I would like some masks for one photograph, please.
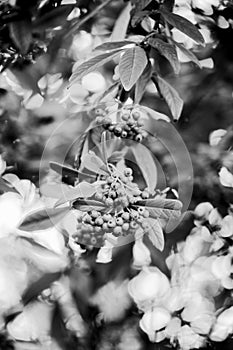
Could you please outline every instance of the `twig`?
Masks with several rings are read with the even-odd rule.
[[[66,38],[71,34],[72,34],[78,30],[82,25],[92,18],[100,11],[109,4],[112,0],[106,0],[98,6],[91,12],[77,23],[76,23],[72,26],[71,27],[65,35],[64,38]]]

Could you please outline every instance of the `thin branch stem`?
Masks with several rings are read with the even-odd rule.
[[[112,0],[106,0],[98,6],[91,12],[78,22],[76,23],[72,26],[71,27],[65,35],[64,38],[66,38],[75,32],[88,21],[96,15],[100,11],[109,4]]]

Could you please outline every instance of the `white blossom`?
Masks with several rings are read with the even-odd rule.
[[[219,179],[221,184],[226,187],[233,187],[233,175],[226,167],[222,167],[219,173]]]
[[[140,269],[144,266],[150,265],[151,261],[151,257],[150,252],[146,245],[143,243],[143,239],[137,239],[134,244],[133,249],[133,266],[136,268]]]
[[[155,307],[150,310],[145,312],[141,320],[140,321],[140,326],[143,331],[147,334],[151,342],[159,342],[163,340],[166,336],[165,332],[159,333],[156,332],[167,326],[171,318],[171,316],[169,312],[164,308],[159,307]]]
[[[142,271],[135,277],[130,281],[128,287],[129,293],[134,300],[139,306],[143,307],[143,305],[154,301],[158,303],[166,296],[170,289],[169,281],[165,274],[164,274],[156,267],[144,267]]]

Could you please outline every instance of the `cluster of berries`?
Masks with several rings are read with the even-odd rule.
[[[143,139],[147,137],[147,132],[142,129],[144,124],[141,120],[141,115],[139,111],[133,110],[132,111],[128,110],[123,111],[120,116],[121,120],[115,123],[110,118],[106,116],[106,111],[104,114],[102,109],[97,109],[96,112],[97,117],[96,118],[96,123],[103,125],[104,129],[112,133],[117,137],[124,139],[131,139],[137,142],[142,142]]]
[[[107,178],[105,183],[99,188],[95,195],[95,199],[98,200],[103,201],[107,206],[111,206],[117,210],[123,208],[127,207],[131,204],[133,204],[143,199],[148,199],[150,195],[148,191],[141,191],[138,187],[136,183],[133,183],[133,173],[131,168],[126,168],[123,173],[118,176],[113,174],[112,176]]]
[[[115,212],[107,213],[102,213],[96,210],[92,210],[82,215],[78,218],[77,231],[76,237],[80,243],[87,245],[96,246],[102,246],[104,242],[106,233],[112,233],[114,237],[126,236],[134,234],[136,229],[141,225],[141,227],[146,228],[147,226],[146,218],[149,217],[149,213],[147,209],[141,208],[136,209],[138,210],[130,209],[123,210],[115,215]]]
[[[132,235],[140,226],[145,229],[147,228],[147,219],[149,216],[149,211],[142,207],[136,208],[135,203],[143,199],[149,199],[150,194],[147,190],[141,191],[135,183],[133,183],[132,168],[126,168],[123,174],[117,176],[113,173],[100,188],[100,189],[95,195],[95,199],[104,202],[106,205],[106,209],[104,213],[96,210],[91,210],[82,214],[78,217],[77,232],[77,239],[81,244],[96,246],[102,246],[104,242],[106,233],[110,233],[116,237]]]

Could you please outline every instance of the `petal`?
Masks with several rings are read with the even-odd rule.
[[[150,265],[151,261],[151,257],[150,252],[146,245],[143,243],[143,239],[139,239],[137,240],[136,240],[134,245],[133,248],[133,266],[138,269],[140,269],[144,266]]]
[[[222,167],[219,173],[219,179],[221,184],[226,187],[233,187],[233,176],[230,171],[227,171],[229,170],[225,167]]]

